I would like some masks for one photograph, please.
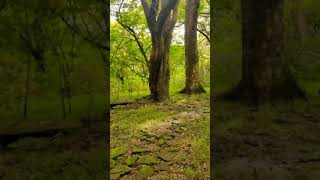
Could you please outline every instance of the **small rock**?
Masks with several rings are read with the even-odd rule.
[[[166,135],[162,137],[166,140],[172,140],[174,138],[170,135]]]
[[[150,165],[152,164],[156,164],[160,163],[160,159],[159,159],[156,157],[149,155],[143,155],[145,156],[140,156],[137,163],[140,164],[146,164]]]
[[[174,130],[176,131],[174,132],[178,133],[182,133],[186,131],[188,129],[184,127],[180,127]]]
[[[165,140],[163,139],[159,139],[157,144],[161,146],[161,145],[165,144]]]
[[[146,165],[142,165],[140,169],[138,171],[136,175],[136,179],[138,180],[142,180],[146,178],[151,176],[154,172],[154,168],[153,168],[150,166]]]
[[[154,168],[156,169],[154,170],[159,171],[163,171],[168,170],[169,166],[173,164],[173,162],[162,162]]]
[[[144,148],[136,147],[134,147],[131,152],[134,153],[141,153],[148,152],[150,151]]]
[[[175,157],[175,153],[165,150],[161,150],[158,155],[159,158],[164,159],[162,160],[169,162],[167,161],[172,161],[174,158]]]
[[[111,159],[110,162],[110,168],[113,168],[115,166],[116,162],[115,160]]]
[[[128,167],[123,165],[120,165],[116,167],[112,169],[111,168],[110,174],[119,174],[119,176],[123,175],[131,171],[132,170]],[[116,176],[118,175],[113,175]]]
[[[179,148],[173,147],[167,147],[166,150],[170,152],[178,152],[179,150]]]
[[[119,179],[121,175],[120,173],[113,173],[115,174],[110,174],[110,179],[112,180]]]
[[[110,154],[110,158],[112,159],[121,155],[125,154],[128,150],[128,148],[124,146],[120,147],[111,149]]]
[[[134,165],[138,158],[138,156],[130,156],[126,159],[125,163],[129,166],[130,166]]]
[[[183,127],[181,127],[179,128],[183,131],[187,131],[187,128]]]

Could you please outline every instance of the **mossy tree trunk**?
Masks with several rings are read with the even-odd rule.
[[[242,58],[242,79],[239,85],[235,90],[234,94],[239,98],[251,104],[260,104],[269,101],[284,99],[286,100],[298,97],[305,97],[303,92],[297,85],[295,80],[288,70],[288,67],[283,58],[284,46],[284,0],[262,0],[258,1],[254,0],[242,0],[242,49],[243,53]]]
[[[184,90],[182,90],[183,93],[190,94],[202,93],[205,92],[199,81],[199,61],[197,45],[197,33],[198,15],[198,11],[200,4],[200,0],[188,0],[187,2],[186,0],[185,19],[185,50],[186,72],[186,85]]]

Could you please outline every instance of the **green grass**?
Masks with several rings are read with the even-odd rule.
[[[186,131],[183,136],[176,141],[175,147],[179,149],[179,152],[176,158],[177,164],[184,163],[188,163],[180,166],[181,169],[176,169],[170,173],[177,174],[182,174],[186,177],[191,178],[195,178],[208,179],[210,143],[209,94],[205,94],[188,96],[181,94],[171,94],[170,98],[168,101],[161,103],[155,103],[145,100],[138,101],[129,106],[118,107],[111,111],[111,147],[117,147],[123,145],[130,146],[133,140],[137,138],[136,133],[142,130],[152,133],[157,129],[162,129],[168,121],[175,119],[186,125]],[[185,151],[182,149],[188,149],[189,146],[191,151]]]
[[[97,94],[92,96],[86,95],[73,96],[72,101],[72,110],[70,114],[68,112],[66,119],[63,119],[60,98],[56,96],[42,97],[30,96],[30,102],[28,112],[28,118],[24,120],[21,109],[19,110],[16,109],[9,111],[5,109],[0,109],[1,114],[0,121],[0,129],[13,129],[11,128],[20,129],[18,128],[27,129],[33,129],[38,127],[42,128],[42,124],[58,125],[61,126],[71,124],[79,124],[80,120],[84,118],[89,118],[97,120],[102,120],[104,115],[104,111],[106,106],[106,96],[102,94]]]

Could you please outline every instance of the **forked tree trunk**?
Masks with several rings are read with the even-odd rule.
[[[187,2],[186,0],[185,19],[185,50],[186,72],[186,85],[184,90],[182,90],[183,93],[190,94],[202,93],[205,92],[199,81],[199,59],[197,45],[197,33],[198,15],[198,11],[200,4],[200,0],[188,0]]]
[[[239,84],[234,93],[240,98],[251,104],[258,104],[270,101],[284,99],[288,100],[293,98],[300,97],[305,98],[304,92],[298,87],[295,80],[288,70],[288,67],[283,58],[284,44],[284,14],[284,4],[283,0],[262,0],[258,1],[254,0],[242,0],[242,49],[243,53],[242,62],[242,79]]]
[[[169,60],[170,46],[172,38],[172,34],[177,18],[178,12],[178,8],[179,0],[170,0],[172,1],[164,0],[152,0],[151,4],[149,5],[146,0],[141,0],[141,4],[142,4],[147,21],[149,29],[151,33],[152,43],[152,50],[149,62],[149,86],[151,94],[151,98],[157,101],[161,101],[166,100],[169,96],[169,89],[170,73]]]

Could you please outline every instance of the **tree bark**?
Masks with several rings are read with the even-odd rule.
[[[298,37],[298,41],[299,39],[301,43],[308,34],[308,29],[305,15],[303,11],[303,1],[301,0],[297,0],[294,2],[296,5],[296,12],[295,16],[296,26]]]
[[[28,112],[29,96],[30,87],[31,75],[31,57],[28,56],[27,63],[26,74],[25,87],[24,102],[24,106],[23,117],[26,118],[28,117]]]
[[[296,97],[301,97],[305,98],[304,92],[299,88],[295,80],[288,70],[288,67],[283,58],[284,44],[284,4],[283,0],[262,0],[258,1],[254,0],[242,0],[242,49],[243,53],[242,58],[242,79],[240,83],[233,93],[229,94],[235,96],[251,104],[260,104],[269,101],[284,99],[289,100]]]
[[[184,90],[182,90],[183,93],[190,94],[202,93],[205,92],[205,91],[201,85],[199,79],[199,71],[198,67],[199,65],[199,61],[197,45],[197,33],[198,15],[198,11],[200,4],[200,0],[188,0],[187,2],[186,0],[185,19],[185,49],[186,71],[186,86]]]
[[[169,91],[170,71],[169,60],[170,46],[172,38],[172,34],[177,18],[178,12],[178,8],[179,0],[171,0],[173,1],[162,0],[159,3],[159,0],[152,0],[150,7],[146,0],[141,0],[151,35],[152,43],[152,49],[149,62],[149,86],[151,94],[151,98],[157,101],[161,101],[166,100],[169,96]],[[158,9],[160,4],[160,10]]]
[[[61,103],[61,108],[62,118],[65,119],[66,119],[66,114],[65,97],[65,81],[64,83],[65,78],[63,77],[65,77],[64,72],[64,66],[62,61],[61,63],[61,57],[59,56],[57,56],[57,60],[59,75],[58,73],[59,79],[59,83],[60,87],[59,88],[59,92]]]

